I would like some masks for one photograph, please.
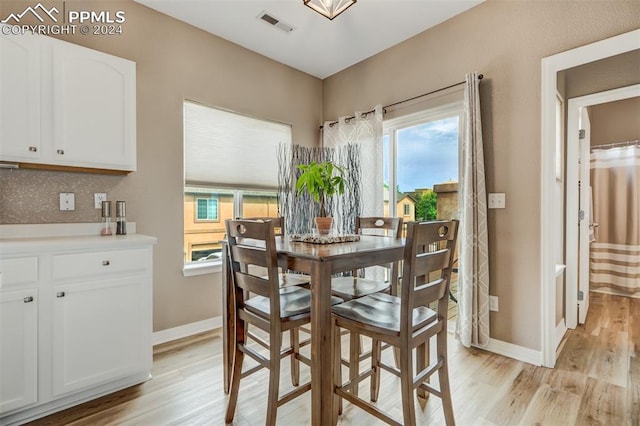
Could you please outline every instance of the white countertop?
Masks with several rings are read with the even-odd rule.
[[[15,225],[0,225],[0,252],[4,253],[9,252],[13,253],[30,252],[34,250],[44,251],[66,249],[80,249],[85,247],[98,248],[102,249],[145,246],[157,243],[157,238],[135,233],[135,223],[127,223],[128,235],[115,235],[115,227],[112,231],[114,235],[106,236],[100,236],[101,223],[84,223],[82,224],[37,224]]]

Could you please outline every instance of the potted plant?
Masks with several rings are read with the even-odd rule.
[[[296,187],[297,193],[300,194],[306,191],[320,207],[320,216],[315,218],[317,230],[321,234],[328,234],[333,221],[333,217],[327,217],[325,206],[329,198],[336,194],[343,194],[345,186],[345,180],[343,176],[344,172],[342,168],[329,161],[320,163],[313,162],[305,165],[298,165],[297,168],[302,171],[301,175],[297,178]]]

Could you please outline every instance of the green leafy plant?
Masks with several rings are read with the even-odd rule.
[[[296,187],[297,193],[300,194],[306,191],[320,206],[320,216],[325,218],[326,214],[325,205],[328,199],[335,194],[343,194],[345,187],[344,170],[331,162],[325,162],[321,163],[311,162],[310,164],[304,165],[298,165],[297,168],[302,171],[301,175],[297,178]]]

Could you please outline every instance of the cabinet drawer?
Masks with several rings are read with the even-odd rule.
[[[0,259],[0,286],[24,284],[33,283],[38,281],[38,257],[34,256],[32,257],[27,257],[4,259]]]
[[[57,280],[82,277],[105,274],[118,273],[148,269],[148,251],[144,249],[109,251],[69,254],[52,256],[52,279]]]

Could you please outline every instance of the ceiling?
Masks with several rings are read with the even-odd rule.
[[[392,46],[397,44],[480,3],[485,0],[360,0],[341,15],[331,21],[305,6],[302,0],[135,0],[140,3],[282,63],[317,77],[323,79]],[[283,31],[258,18],[265,11],[273,17],[294,29],[288,32]]]

